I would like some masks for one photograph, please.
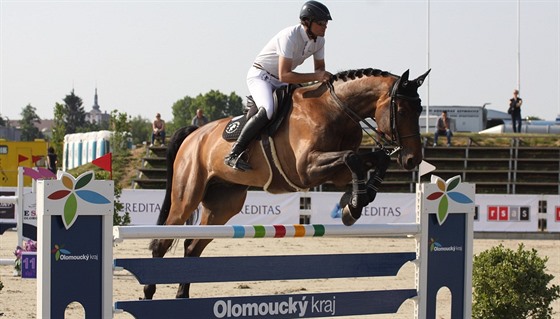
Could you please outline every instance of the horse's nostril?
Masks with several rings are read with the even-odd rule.
[[[416,166],[416,162],[413,157],[409,157],[406,162],[406,168],[408,169],[412,169]]]

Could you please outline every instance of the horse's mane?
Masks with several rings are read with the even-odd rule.
[[[395,76],[389,72],[371,68],[367,68],[365,69],[349,70],[338,72],[340,73],[334,74],[331,78],[331,83],[340,80],[344,81],[353,80],[357,78],[360,78],[364,76],[382,76],[380,77]]]

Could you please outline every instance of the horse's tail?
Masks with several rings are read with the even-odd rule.
[[[159,217],[158,215],[157,225],[164,225],[164,224],[168,217],[171,204],[171,192],[173,176],[174,173],[173,168],[174,162],[180,147],[185,138],[193,132],[199,127],[196,126],[186,126],[188,127],[183,127],[174,132],[170,139],[168,146],[166,157],[167,170],[166,183],[166,190],[164,200],[161,207]]]

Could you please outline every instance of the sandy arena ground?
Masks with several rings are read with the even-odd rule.
[[[414,241],[410,239],[392,238],[301,238],[297,239],[219,239],[211,243],[205,251],[205,256],[263,255],[377,252],[391,252],[414,251]],[[190,294],[194,297],[207,297],[257,295],[363,290],[379,290],[401,288],[414,288],[414,266],[409,263],[402,268],[397,277],[354,279],[327,279],[307,281],[298,280],[294,281],[254,282],[211,284],[193,284]],[[0,319],[8,318],[27,319],[36,318],[36,280],[13,277],[13,266],[0,266],[0,279],[5,286],[0,292]],[[547,264],[548,272],[555,276],[553,283],[560,286],[560,240],[497,240],[477,239],[474,243],[474,253],[476,254],[500,244],[512,249],[517,248],[518,243],[523,242],[527,248],[535,248],[541,257],[547,256],[549,260]],[[114,300],[137,300],[142,294],[142,288],[129,273],[124,271],[114,274]],[[150,257],[147,247],[149,240],[131,240],[120,244],[114,250],[115,258],[132,257]],[[16,232],[10,231],[0,237],[0,258],[11,258],[16,245]],[[409,300],[404,303],[397,314],[363,316],[359,318],[400,319],[413,318],[413,302]],[[159,285],[155,298],[160,299],[174,298],[177,285]],[[442,306],[438,311],[438,318],[449,318],[448,294],[442,293]],[[81,306],[73,306],[67,310],[67,318],[85,318]],[[553,304],[555,318],[560,318],[560,299]],[[167,256],[181,256],[183,252],[180,244]],[[126,313],[115,314],[118,319],[129,319],[134,317]]]

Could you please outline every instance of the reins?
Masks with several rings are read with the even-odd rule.
[[[369,137],[373,139],[378,147],[386,152],[390,157],[401,149],[400,141],[403,139],[418,136],[419,132],[415,134],[408,135],[401,137],[399,136],[397,128],[396,112],[397,108],[396,102],[396,98],[414,101],[420,99],[417,97],[411,97],[396,93],[400,82],[400,78],[393,83],[391,90],[390,114],[391,136],[391,140],[387,138],[385,133],[379,130],[363,119],[354,111],[345,105],[336,94],[332,80],[326,83],[333,98],[336,103],[351,120],[358,124],[362,123],[377,134],[383,143],[382,143],[360,125],[360,127]],[[385,148],[385,145],[390,145],[395,147],[390,151]],[[373,121],[377,121],[374,117]]]

